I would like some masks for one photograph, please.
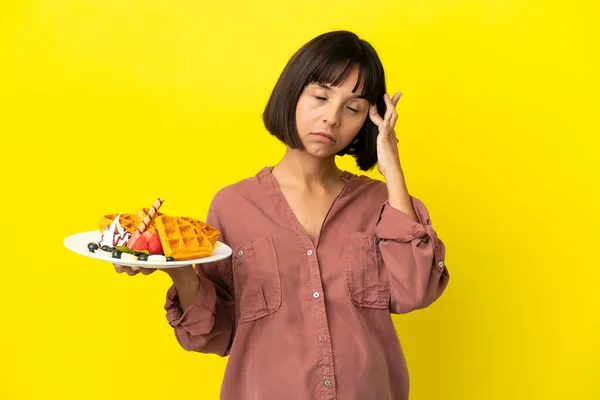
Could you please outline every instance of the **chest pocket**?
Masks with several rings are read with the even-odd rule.
[[[384,267],[382,258],[378,246],[379,239],[374,235],[362,232],[352,232],[347,238],[344,247],[344,262],[346,270],[347,284],[350,299],[354,305],[358,307],[382,309],[388,309],[390,304],[390,284],[389,273]]]
[[[265,237],[237,247],[233,252],[234,295],[236,300],[236,312],[239,313],[238,324],[255,320],[273,313],[278,310],[281,304],[281,286],[278,262],[272,237]]]

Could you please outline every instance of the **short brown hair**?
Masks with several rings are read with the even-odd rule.
[[[384,68],[376,52],[370,44],[350,31],[333,31],[317,36],[299,49],[287,63],[272,92],[263,114],[264,125],[269,132],[288,146],[295,149],[304,149],[297,133],[295,113],[298,100],[305,87],[312,83],[329,84],[336,87],[342,84],[354,66],[358,64],[358,80],[353,90],[354,93],[363,81],[362,94],[371,105],[376,103],[379,115],[384,115],[386,106],[382,96],[386,93]],[[352,155],[356,160],[358,166],[362,171],[367,171],[374,167],[377,161],[376,141],[379,130],[368,117],[353,141],[336,155]]]

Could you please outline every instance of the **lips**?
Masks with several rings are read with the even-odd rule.
[[[315,132],[311,134],[314,135],[324,140],[328,140],[330,142],[335,142],[335,140],[332,134],[325,132]]]

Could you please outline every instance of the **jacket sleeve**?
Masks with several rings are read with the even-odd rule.
[[[225,356],[229,354],[235,331],[234,312],[233,283],[231,268],[231,257],[214,263],[195,264],[195,269],[200,278],[200,288],[194,301],[185,310],[181,309],[176,288],[173,284],[168,290],[165,306],[167,320],[174,329],[175,335],[181,346],[186,350]],[[227,230],[222,217],[219,212],[215,196],[209,210],[206,222],[220,232],[219,242],[228,243]]]
[[[449,274],[445,264],[445,247],[432,226],[427,208],[421,201],[411,196],[411,200],[419,221],[415,221],[402,212],[391,206],[388,201],[383,204],[375,232],[380,253],[385,267],[389,274],[391,298],[390,303],[390,311],[397,314],[406,313],[413,310],[427,307],[437,299],[445,289],[449,281]]]

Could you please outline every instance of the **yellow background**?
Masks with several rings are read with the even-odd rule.
[[[61,245],[64,236],[95,228],[100,215],[148,207],[161,195],[165,212],[204,218],[211,197],[220,187],[256,173],[262,166],[276,164],[284,148],[265,132],[260,117],[274,83],[288,59],[306,41],[327,30],[350,29],[373,43],[386,66],[389,90],[405,92],[398,106],[401,156],[410,191],[428,205],[437,231],[448,246],[447,261],[452,278],[447,293],[429,309],[394,318],[408,359],[412,382],[412,399],[600,399],[600,338],[598,282],[598,118],[598,8],[583,1],[360,1],[244,2],[75,0],[17,1],[0,5],[0,113],[2,193],[1,245],[4,254],[0,279],[0,399],[112,399],[217,398],[226,361],[215,356],[189,353],[179,348],[162,310],[169,279],[161,272],[148,277],[117,275],[110,265],[70,253]],[[352,159],[343,158],[340,166],[356,172]]]

